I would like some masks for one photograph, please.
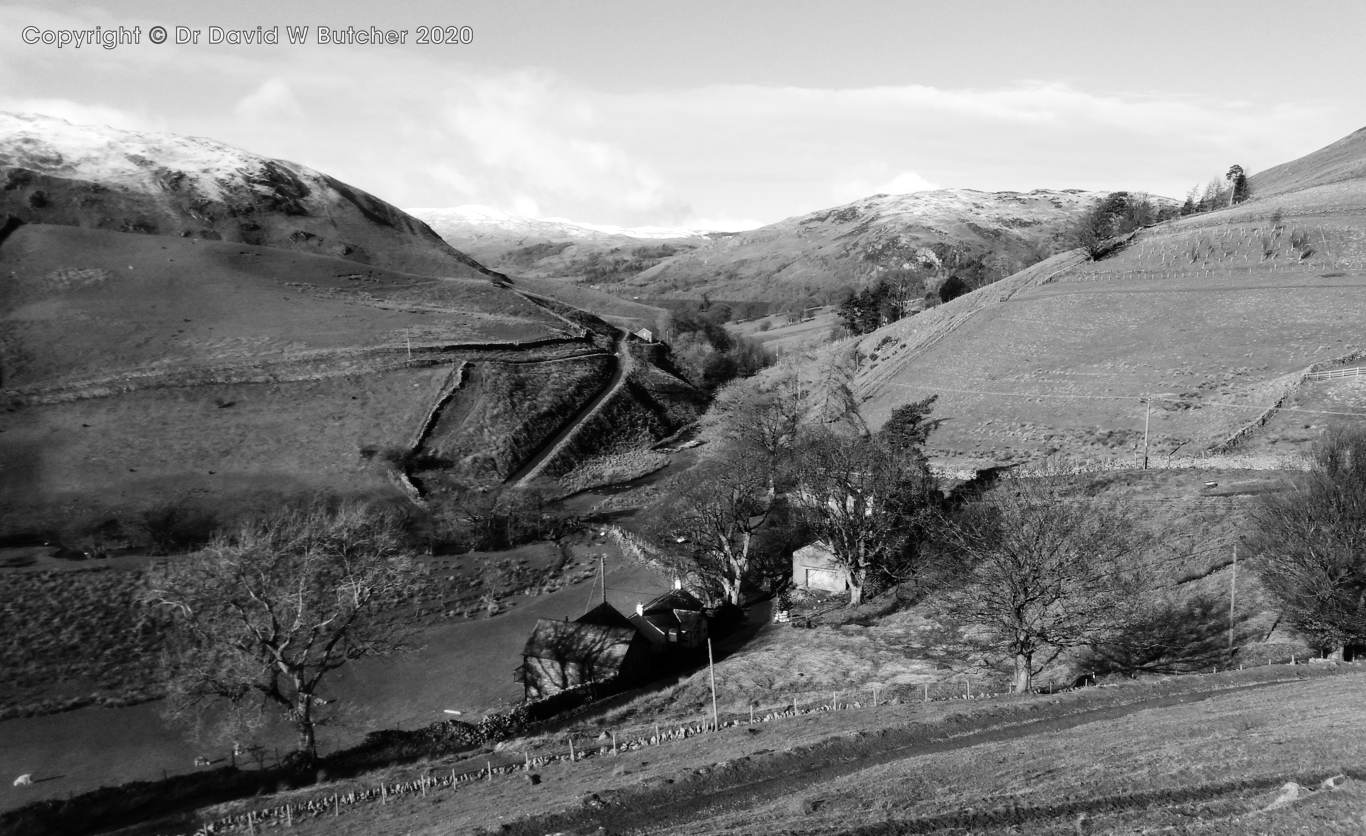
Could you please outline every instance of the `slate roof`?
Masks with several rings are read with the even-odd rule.
[[[705,608],[704,604],[693,594],[683,589],[674,589],[654,599],[643,607],[643,614],[647,616],[655,614],[672,613],[679,610],[701,613]]]
[[[524,647],[522,656],[560,662],[572,662],[595,669],[600,676],[612,676],[620,667],[632,641],[638,632],[628,621],[624,627],[613,627],[596,624],[539,619]]]

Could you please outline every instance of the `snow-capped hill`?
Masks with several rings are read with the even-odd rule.
[[[210,139],[73,124],[60,118],[24,113],[0,113],[0,211],[23,221],[222,240],[320,253],[412,272],[440,274],[483,270],[472,259],[453,249],[421,222],[379,198],[297,163],[267,158]]]
[[[558,218],[532,219],[478,204],[452,208],[407,210],[410,214],[426,223],[450,245],[499,270],[518,275],[602,280],[604,274],[633,274],[678,251],[708,243],[710,232],[695,229],[666,227],[624,227],[576,222]]]
[[[619,238],[640,239],[680,239],[705,237],[709,231],[682,227],[626,227],[577,222],[562,218],[533,219],[509,213],[487,206],[472,204],[451,208],[417,208],[407,210],[409,214],[423,221],[449,240],[450,236],[481,238],[501,236],[519,236],[550,241],[606,240]]]
[[[627,282],[650,295],[708,294],[712,299],[825,302],[836,291],[870,282],[882,271],[903,268],[915,262],[921,249],[929,247],[942,257],[947,271],[970,270],[1004,276],[1065,246],[1065,237],[1076,218],[1108,193],[1076,190],[1036,190],[1028,192],[986,192],[967,189],[945,189],[898,195],[876,195],[715,240],[660,263]]]

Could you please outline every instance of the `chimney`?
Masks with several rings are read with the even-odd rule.
[[[682,586],[681,577],[676,576],[674,580],[674,590],[681,590]]]
[[[636,608],[636,616],[643,616],[643,603],[638,602]]]

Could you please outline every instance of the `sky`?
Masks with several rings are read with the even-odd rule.
[[[81,3],[49,0],[40,5],[0,2],[0,110],[39,111],[78,122],[209,137],[250,151],[311,166],[407,209],[481,204],[516,214],[606,224],[745,229],[875,194],[941,188],[1134,190],[1178,198],[1238,163],[1252,174],[1322,147],[1365,125],[1366,79],[1359,60],[1366,5],[1359,2],[1046,2],[657,2],[650,0],[299,1]],[[140,28],[140,43],[114,47],[44,44],[41,34],[95,28]],[[319,27],[404,32],[402,44],[319,43]],[[210,44],[211,28],[251,30],[279,27],[279,44]],[[448,32],[466,43],[419,44],[420,26]],[[289,43],[288,26],[308,26],[307,43]],[[199,31],[198,42],[176,44],[176,27]],[[152,44],[148,31],[157,24],[169,30],[166,43]]]

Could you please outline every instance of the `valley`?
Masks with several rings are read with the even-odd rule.
[[[406,212],[318,171],[204,141],[0,113],[0,325],[0,661],[0,757],[38,778],[0,797],[0,833],[63,832],[75,802],[118,812],[120,833],[186,832],[281,809],[300,833],[1124,832],[1139,829],[1212,834],[1345,827],[1360,818],[1366,769],[1342,729],[1361,709],[1354,637],[1313,634],[1267,578],[1257,516],[1323,469],[1315,451],[1366,415],[1366,234],[1366,133],[1251,177],[1251,200],[1135,228],[1091,254],[1073,246],[1076,224],[1106,193],[950,189],[870,197],[743,232],[607,227],[525,218],[476,207]],[[414,631],[421,649],[395,658],[349,658],[316,702],[339,705],[315,763],[280,756],[237,770],[224,740],[191,742],[161,718],[174,617],[147,595],[158,569],[233,551],[217,534],[303,501],[384,513],[424,580],[381,616]],[[1036,507],[1095,509],[1088,520],[1045,519],[1039,538],[1080,530],[1095,539],[1058,547],[1100,579],[1126,576],[1125,623],[1036,650],[986,647],[992,624],[962,614],[990,537],[990,501],[1039,485],[1050,493]],[[655,678],[603,674],[556,646],[573,710],[529,721],[524,703],[536,631],[546,626],[618,638]],[[886,325],[851,336],[838,304],[893,274],[917,287]],[[857,606],[853,566],[828,571],[840,590],[813,588],[796,551],[880,554]],[[886,463],[890,476],[867,491],[812,500],[814,485],[843,466],[846,490]],[[279,718],[250,732],[289,748],[292,731]],[[456,716],[508,728],[466,740]],[[888,530],[835,540],[885,512]],[[1118,567],[1088,565],[1118,537]],[[211,790],[181,799],[168,789],[202,779]],[[381,784],[380,802],[339,803]],[[1039,619],[1081,603],[1069,592]],[[818,527],[850,507],[843,531]],[[937,296],[952,276],[965,293]]]

